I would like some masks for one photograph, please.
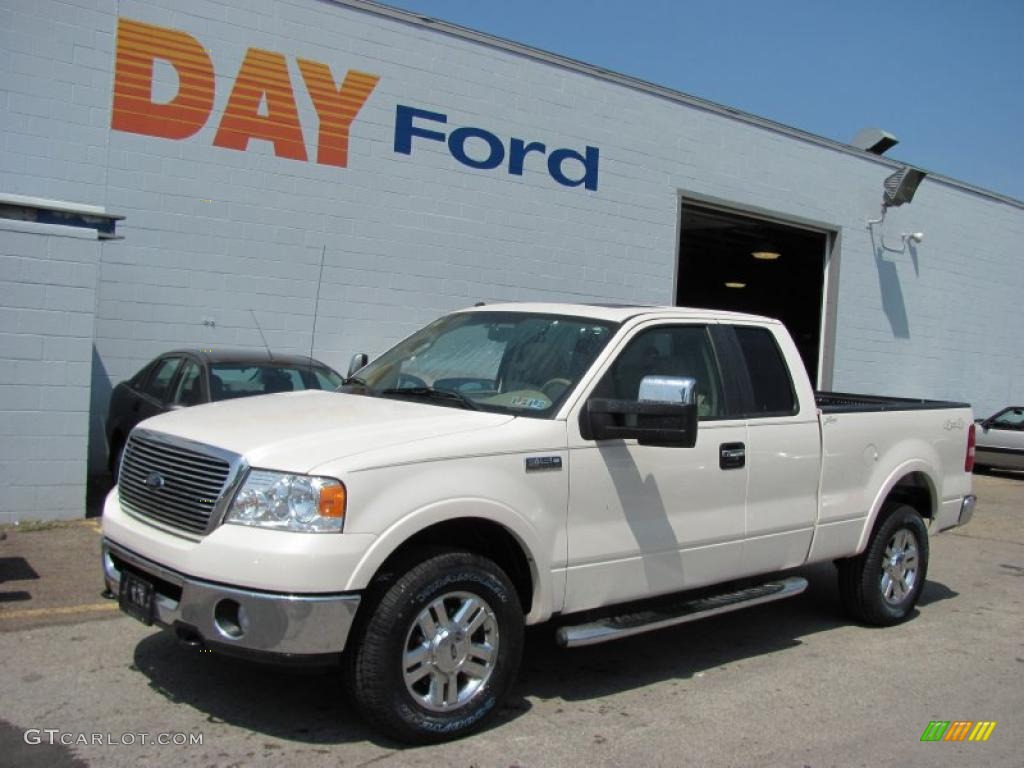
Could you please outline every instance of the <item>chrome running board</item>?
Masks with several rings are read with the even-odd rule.
[[[799,577],[791,577],[732,592],[678,603],[655,610],[650,610],[611,617],[580,625],[561,627],[556,634],[558,645],[565,647],[578,647],[591,645],[647,632],[794,596],[803,592],[808,586],[807,580]]]

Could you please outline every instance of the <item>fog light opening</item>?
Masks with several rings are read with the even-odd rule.
[[[214,612],[214,622],[219,632],[224,636],[231,639],[240,639],[248,629],[248,619],[245,609],[235,600],[223,599],[216,604]]]

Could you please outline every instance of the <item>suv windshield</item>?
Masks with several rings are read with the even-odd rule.
[[[464,407],[536,417],[550,417],[604,348],[617,326],[612,323],[577,317],[508,312],[471,312],[445,316],[411,336],[359,371],[348,383],[344,391],[374,395],[415,398],[440,405]]]

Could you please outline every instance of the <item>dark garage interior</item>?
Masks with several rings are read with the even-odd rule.
[[[818,387],[818,368],[820,349],[826,252],[828,237],[827,233],[704,206],[694,205],[684,201],[682,206],[676,305],[744,312],[778,318],[785,324],[795,341],[813,384]]]

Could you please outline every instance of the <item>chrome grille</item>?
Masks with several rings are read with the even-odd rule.
[[[231,469],[230,461],[175,444],[171,444],[133,433],[125,448],[119,476],[119,498],[129,512],[169,527],[193,534],[205,534],[217,502],[228,481]]]

